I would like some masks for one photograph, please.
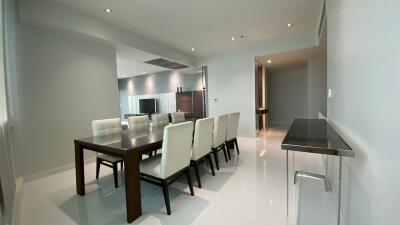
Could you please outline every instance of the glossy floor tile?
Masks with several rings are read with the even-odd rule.
[[[286,224],[286,153],[280,149],[280,144],[285,134],[285,130],[279,129],[270,129],[264,137],[254,138],[239,138],[240,156],[232,151],[233,158],[229,163],[225,163],[221,154],[220,159],[221,168],[213,178],[206,162],[202,168],[202,189],[195,188],[195,196],[190,196],[188,188],[184,179],[176,181],[170,189],[172,215],[168,216],[166,212],[161,188],[152,184],[142,183],[142,199],[143,215],[132,224],[173,225],[193,224],[216,225],[223,224],[282,225]],[[125,203],[125,191],[123,185],[115,189],[113,183],[112,170],[102,166],[99,180],[95,180],[95,164],[88,164],[85,169],[87,194],[83,197],[76,195],[74,170],[70,170],[26,183],[24,188],[20,222],[24,225],[42,225],[46,224],[69,225],[99,225],[126,224]],[[298,210],[302,215],[296,217],[300,224],[312,225],[307,221],[319,221],[313,214],[306,210]],[[301,208],[309,204],[308,198],[315,198],[314,191],[308,196],[306,189],[299,189],[302,198],[297,198]],[[311,165],[317,168],[321,167],[311,160],[296,156],[296,163],[300,163],[304,160],[304,165]],[[323,195],[322,186],[318,183],[312,184],[301,181],[299,185],[306,184],[315,188]],[[120,172],[120,182],[124,182]],[[194,185],[196,183],[193,175]]]

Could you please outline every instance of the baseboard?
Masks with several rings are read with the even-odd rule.
[[[72,169],[75,167],[75,163],[70,163],[72,164],[69,164],[59,167],[48,170],[33,174],[23,177],[23,179],[24,183],[38,179],[52,175]],[[84,163],[87,164],[95,162],[96,158],[94,157],[85,160]]]
[[[21,178],[18,178],[15,180],[16,186],[14,199],[13,210],[11,221],[11,225],[20,225],[20,213],[22,200],[24,180],[21,176]]]

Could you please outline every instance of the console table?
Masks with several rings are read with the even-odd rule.
[[[287,220],[289,224],[289,159],[288,151],[313,153],[318,154],[339,156],[339,172],[338,195],[338,207],[337,224],[340,225],[341,195],[342,164],[342,157],[354,157],[355,155],[353,150],[348,145],[330,126],[326,120],[322,119],[295,119],[288,131],[281,145],[282,150],[286,150],[286,161],[287,183],[286,181],[287,195],[286,203],[287,209]],[[319,179],[323,179],[325,182],[325,190],[328,191],[327,182],[327,178],[323,175],[300,171],[296,171],[294,177],[294,183],[296,183],[298,176],[309,177]]]

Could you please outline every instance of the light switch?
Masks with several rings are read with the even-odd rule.
[[[332,94],[332,89],[328,89],[328,98],[332,98],[333,92]]]

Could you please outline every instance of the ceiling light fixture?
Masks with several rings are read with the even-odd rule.
[[[270,64],[273,62],[271,60],[267,60],[267,63]]]
[[[107,7],[104,11],[108,13],[111,13],[112,11],[112,9],[108,8]]]
[[[235,37],[232,37],[231,40],[234,41],[235,41]]]
[[[288,27],[292,27],[292,23],[288,23],[287,25]]]
[[[195,51],[195,48],[190,49],[193,51]]]

